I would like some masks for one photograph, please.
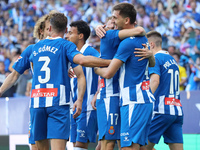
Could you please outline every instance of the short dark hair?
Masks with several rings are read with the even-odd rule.
[[[90,35],[91,31],[90,32],[90,28],[86,22],[82,20],[78,21],[76,21],[71,23],[70,26],[71,27],[77,27],[78,34],[81,34],[81,32],[84,36],[84,41],[86,41]]]
[[[113,8],[112,11],[116,10],[119,11],[120,11],[119,14],[120,15],[125,18],[125,17],[129,17],[130,19],[130,23],[133,24],[135,23],[136,19],[136,15],[137,13],[134,7],[134,5],[127,3],[118,3],[120,4],[116,4]]]
[[[147,33],[146,36],[148,38],[153,37],[153,38],[155,41],[156,46],[161,46],[162,44],[162,37],[160,33],[156,31],[151,31]]]
[[[50,17],[50,25],[51,23],[53,30],[54,28],[57,32],[61,33],[60,32],[66,31],[65,30],[67,26],[68,20],[66,16],[62,13],[52,13],[54,14],[50,14],[49,19]]]

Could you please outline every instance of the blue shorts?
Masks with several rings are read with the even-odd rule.
[[[33,133],[33,130],[31,124],[31,120],[29,123],[29,144],[35,144]]]
[[[34,139],[34,141],[37,141],[45,139],[63,139],[68,140],[69,138],[70,126],[70,122],[69,105],[64,105],[62,106],[45,107],[39,108],[30,108],[31,120]]]
[[[183,143],[182,124],[183,126],[183,116],[168,115],[162,114],[155,114],[155,115],[152,120],[150,130],[148,140],[152,143],[158,144],[159,141],[162,135],[163,135],[165,144],[166,143]]]
[[[119,97],[117,96],[112,96],[114,97],[110,97],[101,99],[97,99],[96,103],[97,111],[98,126],[99,132],[99,140],[102,140],[105,136],[105,140],[119,140],[120,138],[120,114]]]
[[[132,145],[132,143],[136,143],[140,145],[146,145],[148,142],[148,135],[150,127],[151,120],[152,116],[153,106],[152,102],[147,104],[131,104],[123,106],[122,105],[120,109],[121,117],[121,130],[120,139],[121,147],[128,147]]]
[[[84,143],[91,142],[95,143],[96,142],[97,130],[98,132],[97,119],[96,110],[90,110],[92,111],[82,112],[81,112],[80,116],[78,116],[75,120],[72,116],[74,114],[71,114],[71,125],[70,141],[74,143],[77,141],[80,142]]]

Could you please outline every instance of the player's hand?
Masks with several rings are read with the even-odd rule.
[[[96,34],[99,38],[103,38],[105,36],[106,32],[106,30],[104,29],[106,25],[98,25],[95,29]]]
[[[96,97],[97,99],[96,95],[95,95],[92,100],[91,103],[93,109],[96,110]]]
[[[141,44],[145,47],[143,48],[135,48],[136,51],[133,53],[137,55],[134,56],[139,57],[143,57],[141,58],[137,61],[141,61],[142,60],[153,56],[153,52],[150,50],[149,50],[147,45],[145,44]]]
[[[81,113],[82,109],[82,100],[76,100],[76,101],[73,106],[73,111],[74,111],[76,107],[76,112],[74,113],[73,118],[77,118]]]
[[[72,78],[76,75],[75,74],[72,68],[71,67],[68,71],[68,75],[71,79]]]

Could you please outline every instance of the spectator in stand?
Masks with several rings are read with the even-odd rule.
[[[145,28],[149,28],[147,27],[150,26],[150,19],[148,15],[146,14],[145,7],[140,5],[139,7],[138,5],[137,12],[138,12],[137,15],[137,21],[139,22],[143,22],[142,26]]]
[[[180,58],[180,55],[178,53],[174,53],[172,56],[176,61],[178,65],[179,69],[179,83],[180,87],[179,85],[179,90],[182,91],[185,89],[185,83],[187,82],[187,78],[186,69],[184,67],[180,66],[179,62]]]

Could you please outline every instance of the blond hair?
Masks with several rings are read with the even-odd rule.
[[[36,23],[34,27],[33,36],[35,38],[40,39],[40,40],[44,38],[43,35],[42,33],[41,35],[41,31],[44,31],[45,27],[45,23],[46,21],[50,21],[49,18],[50,20],[50,15],[55,14],[53,13],[57,13],[57,11],[56,10],[52,10],[49,14],[45,15],[40,18],[39,19]]]

